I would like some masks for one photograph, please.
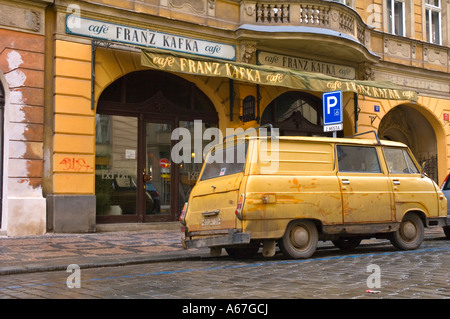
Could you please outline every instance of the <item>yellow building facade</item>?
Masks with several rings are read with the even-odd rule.
[[[11,152],[4,150],[2,230],[11,235],[46,232],[92,232],[103,223],[135,223],[175,221],[197,178],[202,161],[201,152],[213,138],[210,132],[244,129],[270,124],[283,135],[333,136],[333,132],[324,132],[323,93],[342,90],[343,126],[336,136],[349,136],[375,130],[380,137],[407,143],[419,161],[427,163],[427,172],[438,183],[442,183],[450,168],[448,151],[450,102],[450,4],[440,0],[319,1],[158,0],[130,1],[1,1],[0,5],[12,12],[39,12],[40,30],[36,31],[26,26],[1,25],[0,31],[40,37],[42,56],[40,71],[42,77],[41,136],[19,142],[37,148],[38,155],[32,162],[37,168],[31,170],[29,165],[14,181],[11,168],[18,159],[11,157]],[[32,214],[31,226],[17,220],[18,211],[5,207],[5,202],[12,202],[12,181],[19,185],[35,182],[33,200],[46,205]],[[12,77],[7,75],[16,70],[5,55],[1,75],[5,115],[11,106]],[[175,160],[182,139],[177,134],[191,137],[183,153],[184,161]],[[4,149],[11,150],[18,140],[4,136]],[[6,122],[20,122],[9,117]]]

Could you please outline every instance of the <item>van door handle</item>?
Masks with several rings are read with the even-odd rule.
[[[350,181],[346,179],[343,179],[342,182],[343,185],[349,185],[350,183]]]
[[[396,185],[400,185],[400,181],[398,180],[393,180],[393,184]]]
[[[202,212],[202,216],[208,217],[211,216],[215,216],[219,214],[220,210],[218,208],[217,210],[209,211]]]

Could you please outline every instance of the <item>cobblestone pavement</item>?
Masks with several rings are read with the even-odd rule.
[[[77,282],[70,276],[76,274],[62,269],[53,271],[11,274],[0,276],[0,298],[81,298],[85,299],[98,298],[172,298],[181,300],[202,298],[249,299],[309,298],[313,299],[328,298],[362,299],[371,298],[417,298],[450,299],[450,242],[438,234],[427,238],[418,250],[404,252],[395,250],[388,241],[364,241],[360,247],[349,253],[342,252],[329,245],[321,245],[313,258],[305,260],[286,260],[280,253],[269,259],[258,257],[250,260],[236,261],[224,255],[214,258],[181,258],[164,261],[99,268],[80,269],[80,288],[68,288]],[[379,273],[379,286],[372,288],[368,286],[368,282],[376,283],[375,271],[368,265],[377,265]],[[129,236],[143,236],[142,240],[149,239],[148,234],[136,233]],[[113,234],[105,234],[111,243],[118,237]],[[133,249],[138,253],[144,248],[139,245]],[[33,255],[25,249],[25,257]],[[369,289],[375,290],[376,294],[365,292]],[[178,239],[174,237],[173,249]],[[92,245],[92,249],[101,249],[95,245]],[[120,249],[113,245],[109,249]],[[88,245],[88,239],[81,244]],[[104,253],[108,248],[102,247]]]
[[[200,255],[209,255],[209,251],[204,250],[199,253],[198,249],[187,251],[182,248],[179,230],[149,230],[145,231],[123,231],[99,233],[77,234],[47,234],[39,236],[10,237],[0,237],[0,275],[5,274],[65,269],[68,264],[77,263],[82,268],[98,267],[178,259],[191,258]]]

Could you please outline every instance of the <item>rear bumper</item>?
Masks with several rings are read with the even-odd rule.
[[[250,243],[250,236],[248,233],[244,233],[238,229],[230,229],[214,232],[186,232],[181,240],[184,248],[186,249],[193,248],[211,247],[218,246],[226,246],[242,244],[246,244]]]

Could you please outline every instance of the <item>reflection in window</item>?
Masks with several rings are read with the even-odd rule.
[[[98,114],[96,116],[96,144],[108,144],[110,141],[110,115]]]
[[[316,125],[320,125],[320,119],[318,115],[317,107],[317,103],[315,103],[309,99],[304,99],[295,92],[289,92],[282,95],[272,102],[267,108],[263,115],[263,120],[275,122],[282,122],[290,118],[297,112],[301,113],[304,119],[311,123]]]
[[[441,41],[441,0],[426,0],[426,13],[425,11],[426,19],[426,34],[428,42],[438,44],[442,44]]]
[[[389,18],[388,22],[389,24],[389,32],[396,35],[405,36],[405,9],[404,0],[387,0],[387,9]]]
[[[299,91],[290,91],[282,94],[276,98],[265,108],[261,118],[261,124],[272,124],[274,128],[279,128],[280,135],[295,136],[331,136],[331,132],[323,132],[322,105],[322,99],[314,95]]]
[[[353,172],[376,173],[381,173],[381,170],[376,150],[374,147],[345,146],[339,145],[337,147],[338,162],[339,172]]]
[[[96,200],[96,215],[131,215],[136,214],[137,170],[137,118],[98,114],[96,118],[95,188]]]
[[[384,148],[385,156],[389,171],[389,173],[400,174],[415,174],[419,173],[419,171],[412,159],[408,153],[405,149],[388,148]]]
[[[206,162],[201,179],[201,180],[205,180],[234,174],[239,173],[243,171],[245,166],[245,160],[248,148],[248,143],[240,143],[232,147],[226,148],[219,148],[211,151],[208,156]]]

